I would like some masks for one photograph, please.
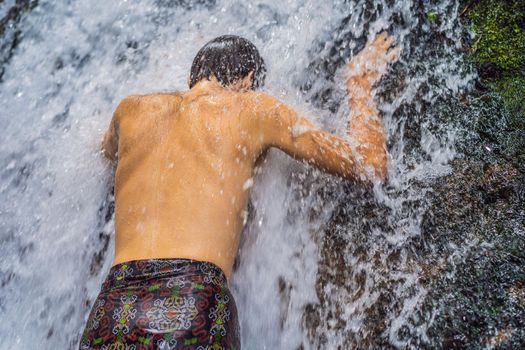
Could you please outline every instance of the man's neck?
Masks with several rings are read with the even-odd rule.
[[[221,85],[218,80],[214,77],[213,77],[209,79],[203,79],[193,86],[190,90],[190,91],[198,93],[207,92],[205,93],[214,92],[218,92],[226,90],[226,88]]]
[[[208,79],[203,79],[194,85],[190,90],[199,93],[217,93],[226,91],[235,92],[243,92],[249,90],[252,81],[251,74],[246,77],[238,80],[227,86],[223,86],[214,76]]]

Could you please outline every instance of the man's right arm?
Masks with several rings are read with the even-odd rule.
[[[392,47],[395,40],[394,36],[389,36],[386,32],[382,32],[366,44],[365,48],[351,59],[347,66],[347,78],[346,83],[350,116],[348,126],[351,137],[356,143],[356,151],[363,159],[365,163],[373,166],[378,176],[385,177],[387,170],[386,138],[376,105],[373,98],[372,88],[386,71],[389,64],[396,60],[399,55],[400,48]]]
[[[366,164],[356,158],[352,147],[343,139],[319,128],[305,118],[301,117],[290,107],[267,94],[260,94],[257,103],[261,109],[257,121],[257,129],[264,148],[275,147],[285,152],[297,160],[304,161],[328,173],[348,179],[360,178],[362,174],[366,176],[365,170]]]
[[[384,130],[378,115],[378,111],[373,100],[372,87],[386,71],[389,64],[397,59],[400,49],[392,47],[395,39],[384,31],[367,43],[365,47],[358,55],[354,56],[347,66],[348,73],[346,82],[348,94],[348,100],[351,116],[348,126],[351,140],[355,142],[355,147],[351,147],[345,140],[320,129],[307,120],[298,116],[292,109],[268,95],[262,94],[261,131],[266,146],[279,148],[298,160],[302,160],[314,165],[327,172],[346,178],[354,178],[367,179],[378,178],[382,180],[386,177],[387,169],[387,156]]]

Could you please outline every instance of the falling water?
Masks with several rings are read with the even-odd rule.
[[[125,1],[16,1],[1,2],[2,32],[0,97],[2,102],[0,160],[0,278],[1,349],[75,349],[91,305],[110,266],[113,252],[112,168],[99,154],[100,141],[117,102],[128,94],[185,89],[190,64],[198,49],[211,38],[227,33],[242,35],[256,43],[268,65],[267,90],[331,131],[344,136],[348,114],[342,82],[342,65],[379,31],[390,30],[403,50],[401,57],[374,92],[388,136],[390,164],[388,184],[371,188],[350,184],[297,163],[278,151],[271,151],[252,188],[250,218],[246,225],[232,285],[240,313],[243,347],[247,349],[347,348],[353,346],[415,347],[432,342],[427,332],[436,311],[422,307],[428,291],[421,279],[424,267],[412,245],[421,233],[421,224],[433,180],[450,172],[449,161],[455,157],[456,129],[434,106],[469,89],[473,78],[461,60],[456,1],[381,1],[233,0],[201,1],[171,0]],[[430,22],[424,16],[429,10],[442,14],[438,22]]]

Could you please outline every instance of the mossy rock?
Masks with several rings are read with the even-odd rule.
[[[466,4],[463,11],[465,24],[472,36],[469,46],[470,57],[479,70],[482,84],[488,89],[501,95],[505,101],[505,106],[518,118],[525,119],[525,103],[523,97],[525,93],[525,2],[521,0],[482,0]]]
[[[479,65],[490,64],[495,66],[501,74],[505,74],[523,72],[525,65],[525,2],[518,0],[506,0],[486,1],[477,2],[467,13],[467,23],[475,36],[471,47],[473,51],[475,60]]]
[[[517,129],[525,130],[525,75],[517,75],[515,76],[505,77],[487,82],[487,84],[492,91],[498,92],[505,102],[505,106],[513,117],[511,121],[511,127]]]

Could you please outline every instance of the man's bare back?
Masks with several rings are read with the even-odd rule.
[[[348,89],[360,88],[364,94],[349,96],[349,103],[354,112],[354,118],[349,124],[359,145],[355,151],[341,138],[323,131],[271,96],[249,90],[250,76],[226,89],[215,78],[200,81],[188,91],[170,94],[166,93],[129,97],[122,101],[116,111],[103,143],[104,155],[118,162],[115,184],[116,207],[115,216],[116,245],[114,265],[127,261],[156,258],[187,258],[215,263],[230,277],[237,249],[253,175],[258,159],[271,147],[279,148],[296,159],[305,161],[327,172],[347,178],[370,176],[366,169],[372,168],[372,174],[384,178],[386,170],[386,157],[383,132],[370,96],[372,79],[359,75],[347,80]],[[384,55],[393,42],[384,35],[368,46],[377,49],[372,55]],[[381,61],[384,66],[394,59],[394,55]],[[368,72],[372,78],[375,72]]]
[[[173,94],[158,94],[127,98],[119,109],[119,164],[116,176],[116,248],[115,263],[138,259],[180,257],[212,262],[221,267],[229,276],[235,255],[255,162],[262,152],[264,146],[256,133],[254,119],[255,92],[240,93],[223,89],[216,82],[204,81],[188,92]]]

